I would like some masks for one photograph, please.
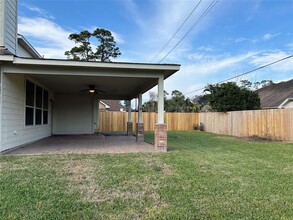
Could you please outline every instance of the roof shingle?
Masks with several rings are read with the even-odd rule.
[[[261,104],[262,108],[279,108],[277,107],[288,98],[289,98],[293,97],[293,79],[290,80],[285,82],[283,82],[264,87],[256,91],[259,95],[261,100]]]

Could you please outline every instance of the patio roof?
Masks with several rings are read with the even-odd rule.
[[[157,64],[135,63],[111,62],[94,62],[76,61],[56,59],[39,59],[23,58],[12,56],[9,60],[6,55],[5,61],[9,61],[4,66],[4,72],[10,74],[25,74],[36,80],[44,85],[49,89],[57,93],[79,93],[79,91],[88,87],[88,85],[95,85],[97,89],[105,91],[105,94],[101,93],[97,95],[97,98],[104,99],[117,99],[121,100],[125,99],[129,100],[136,97],[139,93],[144,93],[153,87],[158,84],[158,80],[160,77],[167,78],[176,72],[180,69],[180,65],[174,64]],[[0,61],[4,60],[2,55],[0,57]]]

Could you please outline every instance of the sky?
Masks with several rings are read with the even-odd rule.
[[[71,49],[75,44],[68,39],[70,33],[78,33],[83,30],[93,30],[98,27],[107,29],[111,31],[122,54],[119,58],[112,61],[127,62],[158,63],[181,64],[181,69],[165,81],[165,90],[170,93],[174,90],[178,90],[190,98],[200,95],[202,91],[196,91],[209,84],[213,84],[293,54],[293,0],[216,0],[214,5],[206,16],[199,20],[202,15],[213,2],[213,0],[19,0],[19,10],[18,32],[26,37],[39,53],[46,58],[65,58],[64,52]],[[276,82],[286,81],[293,78],[293,57],[279,63],[235,79],[236,83],[244,79],[254,82],[265,80],[272,80]],[[145,93],[143,99],[148,99],[148,93]],[[163,46],[170,42],[162,51]]]

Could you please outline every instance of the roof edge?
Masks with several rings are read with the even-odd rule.
[[[29,54],[33,56],[33,58],[38,58],[42,59],[42,57],[38,52],[26,39],[23,35],[19,34],[17,35],[18,43],[26,49]]]
[[[284,108],[284,105],[290,101],[293,101],[293,97],[290,97],[288,98],[277,107],[280,108]]]

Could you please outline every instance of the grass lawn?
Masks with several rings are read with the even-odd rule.
[[[263,142],[240,140],[230,137],[192,131],[188,132],[168,132],[169,153],[155,153],[108,155],[84,155],[80,154],[62,155],[27,156],[14,156],[4,155],[0,156],[0,219],[293,219],[293,144],[277,142]],[[147,141],[153,141],[153,133],[146,133]]]

